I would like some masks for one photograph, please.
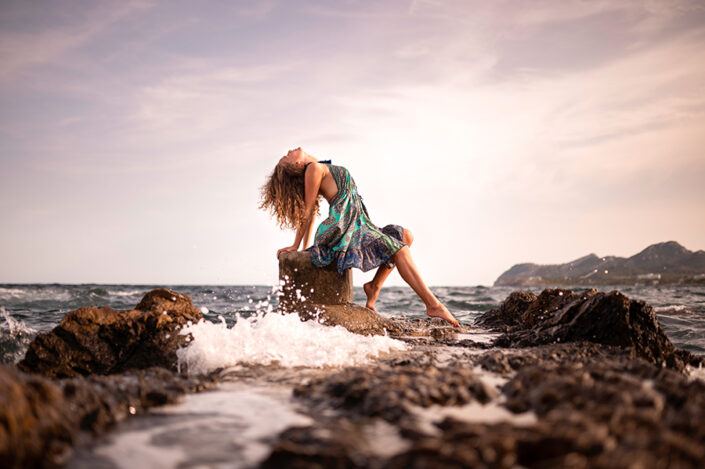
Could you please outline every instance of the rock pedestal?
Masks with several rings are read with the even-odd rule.
[[[353,303],[352,269],[348,269],[340,276],[334,263],[322,268],[312,265],[309,251],[297,251],[295,252],[283,252],[279,257],[279,274],[281,289],[279,297],[279,309],[284,312],[297,312],[303,320],[318,319],[321,323],[332,326],[339,325],[354,333],[369,335],[384,335],[387,331],[396,330],[397,326],[368,308]]]
[[[279,277],[282,290],[279,302],[284,308],[318,304],[327,305],[352,303],[353,298],[352,273],[350,269],[345,270],[342,276],[338,274],[335,264],[320,268],[313,265],[310,259],[310,251],[296,251],[294,252],[283,252],[279,257]]]

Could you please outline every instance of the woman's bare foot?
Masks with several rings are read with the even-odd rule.
[[[439,302],[436,306],[427,307],[427,315],[431,317],[437,317],[445,320],[449,322],[454,326],[459,327],[459,323],[442,303]]]
[[[363,285],[363,289],[367,297],[366,307],[374,311],[377,311],[375,307],[375,303],[379,295],[381,289],[374,286],[372,282],[368,282]]]

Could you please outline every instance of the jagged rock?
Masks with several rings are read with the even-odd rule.
[[[506,356],[507,381],[501,388],[501,396],[494,390],[483,394],[482,376],[470,369],[472,363],[453,361],[442,367],[429,362],[401,365],[398,357],[375,365],[345,370],[318,378],[296,388],[295,395],[315,409],[313,426],[289,428],[280,434],[261,467],[293,468],[310,467],[434,468],[495,467],[657,468],[666,467],[701,468],[705,459],[705,382],[690,379],[683,374],[640,359],[631,359],[623,347],[584,343],[545,345],[519,350],[492,350],[473,357],[474,363],[489,364],[498,372]],[[458,413],[429,426],[420,426],[411,407],[428,405],[429,399],[436,405],[455,406],[474,401],[499,405],[509,410],[508,416],[486,422],[470,413]],[[376,453],[369,447],[372,438],[390,438],[390,427],[383,433],[370,433],[363,430],[381,417],[404,439],[391,453]],[[428,390],[437,390],[437,394],[423,397]]]
[[[48,333],[39,334],[30,345],[25,357],[17,366],[23,371],[40,373],[50,377],[69,377],[93,374],[108,374],[154,366],[176,369],[176,349],[186,344],[187,337],[178,334],[179,329],[189,321],[196,322],[203,318],[202,313],[194,307],[189,296],[166,289],[155,289],[146,294],[134,310],[117,311],[109,307],[93,307],[81,308],[67,314],[58,326]]]
[[[39,375],[23,373],[12,366],[0,365],[0,460],[3,468],[52,467],[64,465],[73,445],[91,435],[100,435],[114,426],[116,422],[132,414],[140,414],[152,406],[175,402],[178,396],[189,391],[198,391],[211,382],[210,379],[198,379],[184,377],[162,368],[152,368],[119,375],[53,380]]]
[[[521,321],[521,316],[538,297],[531,292],[515,291],[510,294],[499,306],[483,314],[476,322],[477,325],[484,327],[496,329],[503,329],[507,326],[517,326]]]
[[[554,343],[585,341],[629,348],[633,356],[644,358],[658,365],[665,365],[681,370],[696,358],[687,352],[677,351],[659,325],[653,308],[643,301],[630,299],[617,290],[606,293],[592,289],[579,294],[563,289],[546,289],[531,302],[531,296],[515,292],[501,305],[478,318],[480,324],[506,325],[505,333],[496,340],[495,344],[504,347],[523,347]]]
[[[401,419],[409,416],[409,405],[428,407],[432,405],[460,405],[475,401],[486,403],[498,394],[470,370],[462,365],[445,368],[441,370],[433,366],[411,366],[369,367],[349,368],[337,373],[313,380],[294,389],[294,395],[302,398],[319,402],[325,402],[330,406],[368,417],[380,417],[391,422],[397,422]]]

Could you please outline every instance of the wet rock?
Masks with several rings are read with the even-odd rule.
[[[522,315],[537,298],[536,295],[530,292],[516,291],[510,294],[499,306],[485,313],[476,320],[476,325],[497,330],[503,330],[510,326],[516,326],[520,324]]]
[[[677,352],[659,325],[653,307],[642,301],[629,299],[619,291],[599,292],[593,289],[579,294],[563,289],[546,289],[531,302],[531,295],[522,295],[520,291],[513,293],[501,306],[486,313],[478,319],[478,323],[491,324],[497,328],[502,323],[506,324],[505,333],[496,340],[495,344],[502,347],[523,347],[554,343],[587,341],[612,346],[628,347],[634,357],[641,357],[659,365],[663,364],[681,370],[696,358],[686,352]]]
[[[425,407],[433,405],[462,405],[473,401],[487,403],[498,393],[486,384],[465,366],[456,366],[440,369],[434,366],[415,366],[386,366],[351,368],[312,380],[306,384],[298,386],[294,389],[294,395],[357,415],[369,417],[380,417],[388,421],[395,422],[409,415],[409,405]]]
[[[279,258],[279,273],[281,288],[279,296],[279,309],[285,312],[298,313],[303,320],[318,319],[321,323],[331,326],[339,325],[354,333],[365,335],[383,335],[400,330],[394,323],[365,307],[353,303],[352,270],[348,269],[340,276],[334,264],[321,268],[313,265],[310,260],[310,251],[282,252]]]
[[[341,326],[354,333],[365,335],[382,335],[398,333],[399,329],[395,323],[381,316],[368,308],[359,305],[348,303],[349,304],[329,305],[317,305],[314,313],[304,309],[300,312],[300,316],[304,319],[311,319],[316,318],[322,323],[331,326]]]
[[[624,348],[585,343],[586,353],[571,358],[572,352],[578,352],[580,343],[549,345],[514,351],[488,351],[478,358],[478,362],[502,362],[497,353],[509,358],[509,380],[502,388],[501,395],[469,392],[470,398],[451,397],[454,391],[472,388],[468,363],[450,363],[447,368],[411,365],[382,366],[366,369],[345,370],[298,387],[295,394],[326,416],[310,427],[291,429],[280,435],[264,467],[369,467],[377,468],[476,467],[598,467],[613,468],[634,467],[653,468],[668,467],[701,468],[705,460],[705,383],[699,380],[691,381],[681,373],[655,365],[643,359],[632,359]],[[537,417],[535,423],[521,423],[512,419],[483,423],[449,416],[435,424],[436,432],[421,432],[408,412],[409,406],[425,404],[418,396],[425,389],[436,389],[445,394],[434,402],[440,405],[455,405],[465,402],[498,403],[516,414],[531,413]],[[406,443],[399,451],[388,455],[373,455],[360,438],[360,429],[367,420],[378,417],[397,426]],[[336,427],[330,423],[336,418],[324,410],[337,409],[346,423]],[[511,358],[520,358],[524,352],[530,357],[522,363],[512,363]]]
[[[210,384],[210,380],[183,377],[162,368],[153,368],[119,375],[53,380],[34,374],[23,373],[12,366],[0,365],[0,459],[4,468],[47,467],[62,465],[70,454],[72,446],[92,435],[99,435],[113,427],[115,423],[129,415],[142,413],[149,407],[174,402],[182,393],[201,390]]]
[[[279,299],[280,306],[287,310],[295,310],[302,305],[332,305],[352,303],[353,299],[352,272],[350,268],[345,270],[342,276],[338,274],[336,267],[333,263],[324,267],[316,267],[311,263],[309,251],[282,252],[279,257],[279,276],[282,289]]]
[[[276,441],[269,456],[260,464],[259,468],[266,469],[303,468],[309,469],[348,468],[369,468],[373,460],[365,453],[366,443],[355,426],[345,419],[341,419],[336,424],[334,429],[327,426],[307,427],[293,427],[284,431]]]
[[[110,374],[132,369],[139,369],[155,366],[176,370],[176,349],[186,344],[187,337],[177,334],[181,327],[190,321],[196,322],[203,317],[201,312],[194,307],[189,296],[165,289],[158,289],[148,292],[134,310],[117,311],[109,307],[88,307],[69,312],[51,332],[38,334],[30,346],[25,357],[18,365],[21,370],[58,378],[99,374]]]
[[[478,364],[484,369],[503,376],[512,375],[516,371],[528,366],[532,366],[567,363],[586,364],[616,358],[628,358],[630,354],[624,347],[606,346],[589,342],[576,342],[564,344],[554,344],[525,348],[517,350],[507,349],[495,349],[481,355],[476,358]]]

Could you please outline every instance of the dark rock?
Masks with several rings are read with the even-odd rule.
[[[51,332],[38,334],[30,346],[25,357],[17,366],[23,371],[40,373],[50,377],[66,377],[117,373],[127,370],[158,366],[176,370],[176,349],[186,344],[187,337],[178,334],[181,327],[190,321],[197,322],[203,317],[201,312],[194,307],[189,296],[165,289],[158,289],[148,292],[134,310],[117,311],[109,307],[88,307],[69,312]]]
[[[323,427],[293,427],[282,432],[275,443],[269,456],[258,466],[263,469],[277,469],[296,468],[317,469],[340,468],[370,468],[371,461],[364,451],[366,443],[360,436],[355,427],[346,419],[340,419],[336,424],[334,429]]]
[[[503,376],[511,375],[516,371],[529,366],[544,366],[551,364],[571,363],[584,365],[589,363],[600,362],[604,360],[618,358],[629,358],[630,352],[622,347],[605,346],[588,342],[577,342],[564,344],[553,344],[526,348],[519,350],[492,350],[479,356],[476,361],[484,369]]]
[[[477,325],[484,327],[503,330],[507,326],[516,326],[521,322],[521,318],[523,314],[536,299],[536,295],[530,292],[516,291],[510,294],[499,306],[483,314],[476,322]]]
[[[48,467],[63,465],[70,453],[72,446],[91,435],[100,435],[114,426],[116,422],[129,415],[142,413],[149,407],[175,402],[178,397],[185,392],[202,390],[211,381],[184,377],[162,368],[152,368],[119,375],[53,380],[37,375],[24,373],[11,366],[0,365],[0,460],[3,468]]]
[[[546,289],[530,303],[530,296],[513,293],[501,306],[486,313],[478,319],[478,323],[498,325],[503,322],[506,326],[505,333],[496,340],[495,344],[502,347],[523,347],[554,343],[586,341],[613,346],[628,347],[634,357],[640,357],[659,365],[665,365],[680,370],[696,358],[686,352],[677,352],[659,325],[653,308],[643,301],[630,299],[618,291],[606,293],[592,289],[579,294],[563,289]]]
[[[415,366],[397,366],[349,368],[311,381],[294,389],[295,396],[321,403],[359,415],[370,417],[381,417],[388,421],[397,422],[403,417],[408,416],[408,405],[427,407],[433,405],[460,405],[475,401],[487,403],[498,393],[488,386],[469,369],[463,366],[456,366],[442,369],[432,366]]]

